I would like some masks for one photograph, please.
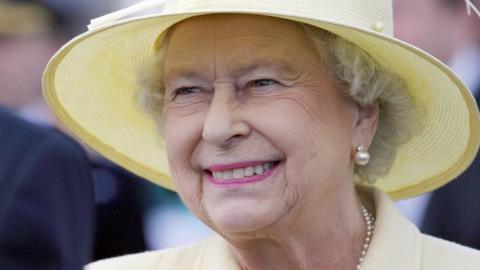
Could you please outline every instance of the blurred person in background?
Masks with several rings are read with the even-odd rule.
[[[56,0],[0,0],[0,60],[0,104],[15,111],[22,117],[33,122],[45,125],[56,125],[56,120],[50,112],[43,99],[41,91],[41,78],[43,70],[49,59],[62,45],[65,41],[84,30],[84,25],[88,18],[108,8],[113,0],[97,2],[92,1]]]
[[[85,152],[77,143],[67,136],[56,130],[35,125],[20,118],[0,107],[0,269],[17,270],[33,269],[40,270],[77,270],[92,259],[94,235],[94,210],[92,181]]]
[[[41,94],[41,80],[42,70],[51,55],[60,47],[62,42],[69,37],[68,33],[73,30],[73,26],[69,21],[69,14],[63,14],[58,10],[53,9],[53,6],[46,5],[40,1],[4,0],[0,2],[0,57],[1,61],[0,66],[0,103],[5,106],[18,112],[22,117],[34,122],[44,124],[51,124],[55,122],[54,118],[44,103]]]
[[[0,269],[16,270],[25,269],[72,270],[79,269],[92,259],[94,236],[94,212],[92,180],[85,151],[75,141],[53,128],[41,127],[18,117],[12,110],[16,110],[31,120],[44,123],[50,120],[49,111],[41,104],[40,87],[41,69],[60,41],[50,30],[63,25],[62,20],[50,9],[33,1],[0,1],[0,168]]]
[[[152,184],[142,183],[147,181],[138,181],[140,178],[130,173],[116,165],[95,154],[90,156],[90,163],[95,190],[95,200],[97,220],[96,221],[96,231],[94,257],[92,258],[95,260],[147,250],[144,228],[144,215],[148,206],[144,203],[146,192]]]
[[[87,19],[110,6],[112,1],[104,1],[98,4],[92,1],[38,0],[14,0],[4,1],[0,0],[0,60],[0,104],[26,120],[47,127],[59,126],[44,102],[41,92],[41,77],[43,69],[48,60],[63,42],[84,29]],[[95,193],[95,197],[81,196],[88,205],[95,203],[95,208],[88,206],[91,217],[76,225],[65,223],[63,227],[75,229],[78,225],[84,227],[91,237],[82,234],[78,235],[86,240],[95,236],[94,245],[90,247],[88,260],[80,254],[77,259],[84,263],[91,260],[120,255],[133,252],[144,251],[146,247],[143,231],[143,210],[140,198],[144,191],[140,181],[133,181],[134,176],[113,165],[88,149],[88,162],[74,165],[81,171],[88,170],[90,186],[93,179]],[[23,182],[35,181],[39,183],[33,187],[39,191],[32,195],[32,204],[43,205],[42,196],[43,192],[55,187],[57,183],[50,179],[56,172],[54,167],[46,167],[45,172],[53,175],[41,175]],[[8,149],[20,149],[31,145],[32,150],[43,142],[39,139],[36,143],[28,142],[28,134],[36,134],[25,129],[21,132],[11,132],[20,138],[17,146]],[[2,170],[18,170],[26,165],[21,163],[15,166],[2,162],[0,166]],[[70,195],[73,201],[77,196],[67,189],[62,195]],[[19,209],[23,209],[19,198],[12,196]],[[61,268],[50,267],[45,269],[77,269],[72,266]],[[75,180],[72,186],[81,185],[85,180]],[[6,156],[10,155],[1,143],[0,149]],[[51,185],[44,188],[37,186],[47,181]],[[1,126],[16,130],[11,123]],[[46,239],[50,237],[47,232],[41,232]],[[10,180],[10,183],[20,183],[20,180]],[[85,225],[95,220],[95,226]],[[53,213],[56,211],[47,207],[45,209]],[[74,213],[76,207],[70,207]],[[111,226],[111,224],[122,224],[118,226]],[[40,269],[36,266],[28,269]],[[68,203],[63,203],[68,210]],[[0,265],[0,269],[15,269],[5,268]],[[67,172],[70,166],[65,166]],[[49,226],[55,229],[59,226]],[[66,139],[74,144],[71,139]],[[65,252],[70,252],[66,247]],[[81,186],[76,190],[82,190]]]
[[[395,0],[395,36],[428,52],[450,66],[470,88],[479,105],[480,96],[480,20],[475,11],[471,9],[471,16],[467,14],[466,2],[462,0]],[[397,206],[425,233],[480,249],[480,156],[477,157],[470,168],[457,178],[458,179],[431,193],[412,199],[398,202]],[[470,1],[475,7],[480,7],[480,1]]]

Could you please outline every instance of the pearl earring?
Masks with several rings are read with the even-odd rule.
[[[360,166],[364,166],[368,164],[370,159],[370,155],[367,149],[363,146],[360,146],[356,148],[355,159],[355,163]]]

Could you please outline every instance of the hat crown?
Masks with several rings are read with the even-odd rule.
[[[393,23],[392,0],[277,0],[146,0],[124,9],[92,20],[89,26],[90,30],[102,25],[109,24],[126,17],[130,17],[135,14],[164,15],[196,13],[233,13],[268,14],[277,15],[285,17],[296,17],[310,19],[317,21],[324,21],[329,23],[349,26],[369,31],[373,31],[384,34],[389,36],[393,36]]]
[[[240,11],[250,13],[271,13],[293,17],[300,17],[326,21],[350,26],[367,30],[379,32],[386,35],[393,36],[393,21],[392,0],[283,0],[167,0],[162,14],[171,14],[195,12],[236,12]]]

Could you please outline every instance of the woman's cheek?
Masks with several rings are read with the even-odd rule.
[[[203,124],[205,117],[207,108],[206,104],[198,103],[194,104],[180,106],[174,105],[167,105],[163,112],[163,130],[165,139],[168,146],[173,150],[180,147],[182,150],[186,146],[191,147],[201,138]]]
[[[201,140],[202,128],[202,121],[203,115],[202,110],[198,108],[188,108],[192,113],[185,114],[186,108],[168,108],[163,112],[165,113],[163,129],[167,148],[167,155],[172,176],[172,179],[179,193],[186,194],[185,199],[194,202],[198,201],[201,191],[201,178],[203,172],[195,169],[192,165],[191,159],[195,148]]]

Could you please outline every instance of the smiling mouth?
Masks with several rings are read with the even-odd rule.
[[[239,164],[223,165],[213,166],[205,170],[208,180],[212,183],[216,185],[224,185],[239,184],[257,182],[264,180],[272,174],[280,162],[281,161],[265,161],[261,162],[252,162]]]

